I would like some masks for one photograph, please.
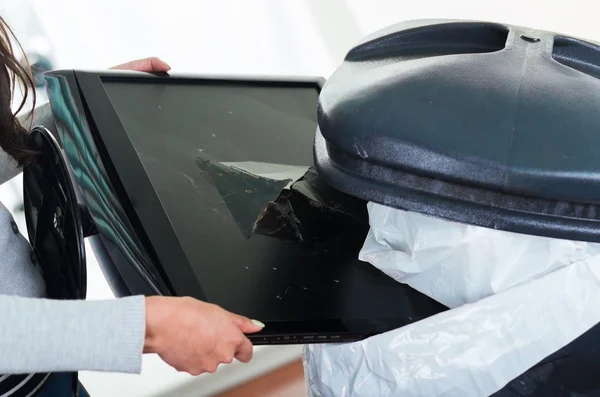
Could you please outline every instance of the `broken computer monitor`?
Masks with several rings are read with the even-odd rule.
[[[252,337],[255,344],[325,342],[359,339],[398,327],[445,310],[441,305],[357,259],[369,227],[365,201],[332,189],[320,179],[313,166],[313,146],[317,122],[317,102],[322,83],[319,79],[223,78],[153,75],[130,72],[101,72],[65,71],[48,74],[47,81],[53,112],[69,161],[102,241],[93,247],[117,294],[154,293],[193,296],[266,323],[265,331]]]

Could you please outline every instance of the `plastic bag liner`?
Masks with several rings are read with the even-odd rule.
[[[413,396],[475,397],[492,395],[514,379],[600,323],[600,244],[555,239],[518,234],[457,223],[369,203],[370,229],[359,259],[370,263],[398,281],[407,284],[453,309],[408,326],[355,343],[332,345],[308,345],[303,353],[309,397]]]

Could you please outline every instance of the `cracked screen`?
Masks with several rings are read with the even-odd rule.
[[[273,319],[301,320],[305,315],[311,318],[349,316],[363,318],[371,314],[356,291],[370,286],[357,287],[367,276],[357,273],[358,254],[368,230],[368,223],[365,203],[331,189],[318,178],[313,166],[313,141],[317,124],[317,84],[261,84],[222,82],[215,81],[193,84],[104,82],[105,88],[166,212],[174,230],[208,300],[233,311],[269,321]],[[352,297],[342,301],[341,296]],[[306,312],[307,305],[314,308]]]

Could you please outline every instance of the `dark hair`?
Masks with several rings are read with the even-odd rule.
[[[37,153],[34,149],[27,129],[18,121],[17,116],[25,107],[30,96],[33,100],[33,107],[35,107],[35,92],[34,83],[30,68],[24,52],[16,37],[4,19],[0,16],[0,147],[21,165],[27,165],[33,162]],[[17,110],[13,112],[12,103],[16,86],[22,86],[23,97]],[[25,65],[19,62],[13,48],[13,41],[23,55]]]

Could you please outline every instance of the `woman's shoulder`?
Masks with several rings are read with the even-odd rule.
[[[19,174],[23,170],[19,166],[17,162],[7,153],[0,147],[0,185],[6,182]]]

